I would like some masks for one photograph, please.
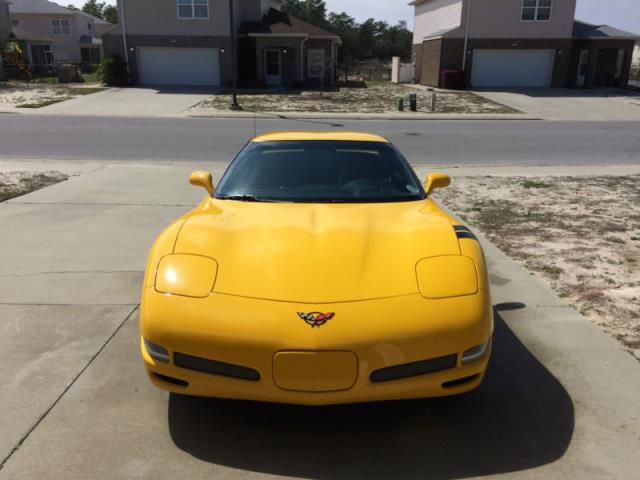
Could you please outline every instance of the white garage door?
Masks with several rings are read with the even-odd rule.
[[[479,49],[473,51],[472,86],[476,88],[489,87],[550,87],[554,56],[554,50],[487,50]]]
[[[151,47],[142,47],[138,49],[139,59],[139,78],[140,84],[151,85],[178,85],[201,86],[220,86],[220,71],[219,50],[206,48],[173,48]]]

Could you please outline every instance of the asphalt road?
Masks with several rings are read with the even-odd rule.
[[[482,165],[486,164],[553,165],[640,164],[640,140],[637,123],[513,121],[341,121],[261,119],[257,123],[257,133],[278,130],[351,130],[376,132],[390,138],[414,164]],[[0,159],[132,160],[187,161],[228,161],[254,133],[254,122],[249,119],[156,119],[15,115],[0,115]]]

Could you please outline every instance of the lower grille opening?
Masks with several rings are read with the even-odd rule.
[[[477,374],[472,376],[471,376],[451,381],[443,383],[442,386],[444,388],[451,388],[461,386],[470,383],[474,382],[481,375]]]
[[[373,372],[370,377],[371,382],[377,383],[402,379],[414,377],[432,373],[457,367],[457,354],[453,354],[446,356],[407,364],[384,368]]]
[[[258,371],[250,368],[226,363],[192,356],[176,352],[174,355],[174,364],[179,367],[205,373],[231,378],[250,381],[260,381],[260,375]]]
[[[186,381],[167,376],[156,373],[152,374],[160,380],[177,386],[186,387],[189,385]]]

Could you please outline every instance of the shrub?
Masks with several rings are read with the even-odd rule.
[[[129,83],[127,73],[126,64],[119,55],[110,55],[103,59],[98,68],[98,79],[103,83],[109,86],[125,85]]]

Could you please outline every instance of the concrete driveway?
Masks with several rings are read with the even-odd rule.
[[[496,312],[494,353],[486,381],[478,391],[463,397],[325,408],[310,408],[182,397],[161,392],[150,385],[139,358],[137,323],[140,283],[149,247],[162,228],[202,199],[203,191],[187,186],[188,171],[202,165],[138,164],[117,165],[65,164],[80,173],[68,181],[0,205],[0,299],[0,480],[36,478],[58,479],[213,478],[246,479],[282,477],[329,478],[463,478],[481,476],[507,478],[635,478],[640,467],[640,421],[637,402],[640,389],[640,365],[601,330],[568,307],[545,286],[490,245],[486,245]],[[212,164],[217,179],[226,165]],[[464,169],[454,169],[456,175],[472,173]],[[55,162],[37,168],[56,169]],[[491,174],[491,168],[483,168],[479,175]]]
[[[70,100],[34,110],[30,114],[114,117],[163,117],[178,116],[186,111],[192,106],[202,101],[214,93],[213,89],[182,88],[178,87],[156,88],[110,88],[102,92],[85,96],[80,96]]]
[[[515,90],[495,91],[482,90],[473,92],[494,101],[516,109],[533,117],[546,120],[567,121],[640,121],[640,93],[619,89],[607,90],[603,89],[593,90],[558,89],[519,89]]]

